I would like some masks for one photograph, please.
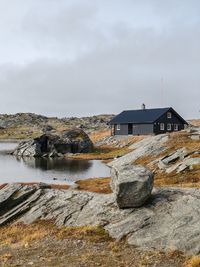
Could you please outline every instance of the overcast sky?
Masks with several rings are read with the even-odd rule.
[[[0,113],[32,112],[61,117],[90,115],[104,113],[118,113],[125,109],[138,109],[143,102],[149,107],[173,106],[178,112],[186,118],[200,118],[200,0],[62,0],[0,0]]]

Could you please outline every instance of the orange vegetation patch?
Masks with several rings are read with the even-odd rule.
[[[53,189],[66,190],[70,188],[70,186],[69,185],[59,184],[52,184],[50,185],[52,190]]]
[[[111,130],[103,130],[101,131],[97,131],[90,134],[90,138],[94,144],[98,141],[102,139],[111,135]]]
[[[192,140],[190,137],[191,134],[183,131],[184,132],[175,132],[170,134],[169,139],[167,143],[168,148],[173,151],[174,151],[177,149],[183,148],[184,147],[188,149],[191,152],[199,151],[200,149],[200,141],[198,140]]]
[[[184,267],[200,267],[200,256],[193,256],[193,257],[189,259],[189,260],[185,262]]]
[[[120,157],[132,151],[127,147],[120,148],[102,147],[95,147],[92,153],[88,153],[74,154],[69,156],[65,156],[69,159],[74,159],[95,160],[108,160]]]
[[[76,183],[78,186],[78,190],[85,191],[93,192],[98,193],[102,193],[107,194],[112,193],[112,191],[110,187],[110,184],[111,178],[109,177],[105,178],[92,178],[90,179],[77,181]]]
[[[5,183],[0,185],[0,190],[4,188],[7,184],[8,183]]]
[[[199,169],[187,170],[182,173],[172,173],[168,174],[159,172],[156,173],[154,179],[155,177],[155,186],[163,186],[190,187],[200,188],[200,167]]]

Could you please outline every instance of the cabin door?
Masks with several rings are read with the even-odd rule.
[[[128,124],[128,134],[131,135],[133,134],[133,125],[132,124]]]

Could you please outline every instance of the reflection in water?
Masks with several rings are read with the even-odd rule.
[[[81,179],[85,179],[95,177],[106,177],[110,176],[110,170],[105,164],[100,161],[94,160],[89,161],[85,160],[70,160],[59,158],[32,158],[16,159],[14,156],[4,155],[0,153],[0,184],[4,183],[19,182],[34,182],[59,183],[67,183],[69,184]],[[0,144],[0,152],[3,150],[9,149],[14,145],[8,144]]]
[[[44,171],[53,170],[60,171],[62,172],[67,171],[73,173],[78,173],[87,172],[90,167],[91,169],[92,163],[91,161],[83,160],[69,160],[61,158],[30,158],[26,157],[28,158],[19,159],[17,160],[22,160],[28,167],[32,168],[36,168]]]

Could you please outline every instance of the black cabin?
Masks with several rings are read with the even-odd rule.
[[[183,130],[188,123],[171,107],[166,108],[146,109],[144,103],[141,110],[129,110],[121,112],[121,113],[113,118],[109,123],[111,126],[111,131],[112,135],[139,135],[160,134],[170,132]]]

